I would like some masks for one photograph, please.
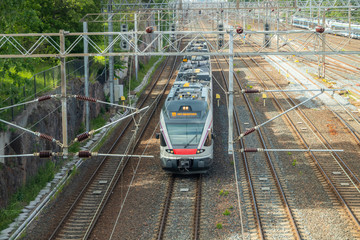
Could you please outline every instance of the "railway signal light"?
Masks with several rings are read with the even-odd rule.
[[[175,32],[176,30],[176,26],[174,23],[170,25],[170,31],[171,31]],[[172,34],[170,35],[171,41],[175,41],[176,37],[175,38],[175,34]]]
[[[224,34],[220,33],[219,35],[218,33],[218,48],[222,48],[224,44]],[[224,25],[221,23],[219,23],[218,26],[218,31],[224,31]]]
[[[121,40],[120,42],[120,46],[122,50],[129,50],[129,45],[127,41],[125,40]],[[128,24],[121,24],[121,32],[128,32]]]

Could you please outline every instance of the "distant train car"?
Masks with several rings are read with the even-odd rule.
[[[331,21],[329,25],[330,25],[331,30],[342,30],[342,32],[337,32],[334,34],[348,37],[349,35],[349,25],[348,23],[344,23],[333,21]],[[360,25],[355,24],[351,24],[351,29],[350,33],[352,38],[359,39],[360,39]]]
[[[160,159],[162,168],[168,172],[182,174],[189,174],[204,173],[208,171],[213,161],[213,134],[212,136],[213,126],[212,77],[210,61],[210,57],[205,53],[209,52],[206,42],[196,42],[190,44],[187,48],[186,52],[204,52],[203,56],[191,56],[185,57],[179,69],[177,77],[174,84],[169,93],[162,109],[160,116],[160,132],[158,136],[160,139]]]
[[[315,27],[315,22],[306,18],[304,18],[294,17],[292,22],[293,26],[294,26],[306,29],[310,29]]]
[[[329,29],[337,31],[342,31],[340,32],[333,32],[333,35],[334,34],[347,37],[349,36],[349,24],[347,23],[339,22],[335,20],[327,19],[325,23],[325,30],[329,30]],[[314,19],[303,18],[299,17],[293,17],[292,21],[292,25],[300,28],[309,29],[314,29],[318,24],[319,26],[318,21]],[[351,24],[351,27],[350,36],[355,39],[360,39],[360,25],[356,24]],[[322,20],[321,23],[320,25],[322,25]]]

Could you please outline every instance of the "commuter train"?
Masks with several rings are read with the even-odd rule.
[[[162,168],[168,172],[179,174],[189,174],[206,173],[212,164],[213,160],[213,113],[212,90],[212,74],[210,60],[210,56],[205,54],[209,52],[206,41],[197,41],[189,43],[185,52],[203,52],[205,55],[197,56],[188,56],[184,57],[179,69],[175,82],[166,99],[160,115],[160,133],[157,134],[157,138],[160,138],[160,159]]]
[[[328,30],[341,30],[341,32],[333,32],[333,34],[349,37],[349,25],[350,24],[346,23],[339,22],[335,20],[328,19],[325,23],[325,29]],[[297,17],[293,17],[292,21],[292,25],[298,27],[306,29],[313,29],[318,25],[318,21],[314,19],[303,18]],[[351,37],[356,39],[360,39],[360,25],[356,24],[351,24]],[[321,24],[319,25],[323,25],[321,20]]]

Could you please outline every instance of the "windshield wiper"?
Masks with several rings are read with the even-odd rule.
[[[185,148],[187,148],[190,144],[198,135],[197,133],[184,147]]]

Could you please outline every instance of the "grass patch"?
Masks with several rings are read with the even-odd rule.
[[[223,213],[224,216],[229,216],[231,214],[229,210],[227,208]]]
[[[55,165],[52,161],[48,161],[44,167],[40,168],[38,172],[34,177],[30,178],[28,182],[22,187],[12,196],[10,201],[8,205],[5,209],[0,209],[0,231],[8,227],[9,224],[12,223],[15,218],[20,214],[23,207],[27,205],[30,201],[34,200],[42,188],[44,188],[48,182],[54,178],[55,170],[56,170]]]
[[[146,74],[149,70],[156,62],[160,57],[161,56],[154,56],[150,58],[149,62],[145,65],[140,62],[139,63],[138,80],[136,81],[135,77],[135,73],[132,74],[132,76],[130,84],[130,90],[134,90],[142,81]],[[152,73],[149,78],[149,80],[150,80],[153,73]],[[156,68],[156,66],[154,69],[155,72]],[[160,61],[159,64],[161,63]]]
[[[226,196],[230,193],[229,192],[222,189],[219,193],[220,196]]]
[[[75,142],[70,146],[69,147],[68,151],[72,153],[75,153],[80,151],[80,149],[81,143],[79,142]]]
[[[221,223],[217,223],[216,228],[218,229],[222,229],[223,227]]]
[[[90,129],[97,129],[105,125],[106,124],[108,119],[109,119],[109,115],[107,114],[103,115],[105,114],[99,114],[98,116],[90,121]]]

